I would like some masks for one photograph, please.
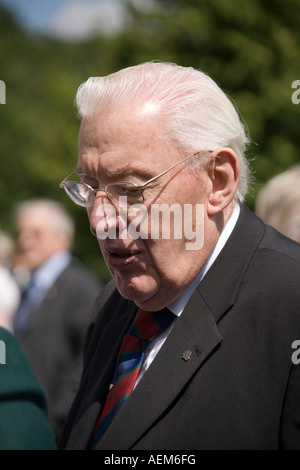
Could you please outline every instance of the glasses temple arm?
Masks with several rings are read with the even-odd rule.
[[[75,170],[65,178],[59,185],[60,188],[63,188],[65,184],[68,180],[70,178],[74,175],[77,174],[76,170]]]
[[[154,181],[165,174],[169,171],[171,170],[180,164],[183,163],[189,159],[197,155],[200,152],[197,152],[191,155],[190,155],[182,160],[178,162],[177,162],[169,168],[163,172],[147,181],[147,182],[140,186],[141,189],[145,187],[147,185]]]

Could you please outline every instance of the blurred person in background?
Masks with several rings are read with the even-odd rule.
[[[78,386],[81,374],[83,342],[86,328],[91,319],[94,303],[101,290],[102,285],[99,279],[70,254],[74,233],[74,222],[63,206],[56,201],[44,199],[36,199],[22,202],[16,207],[16,225],[17,235],[16,246],[17,256],[31,273],[31,277],[21,299],[14,321],[14,333],[19,340],[29,358],[33,372],[46,392],[49,406],[49,422],[58,438]]]
[[[20,299],[20,290],[11,272],[15,246],[12,238],[6,233],[1,230],[0,235],[0,366],[1,370],[0,391],[0,450],[51,450],[56,448],[54,434],[47,420],[47,401],[45,393],[32,371],[29,361],[19,342],[12,333],[13,318]]]
[[[56,448],[54,433],[49,424],[47,418],[47,401],[45,393],[40,384],[32,372],[28,358],[16,337],[11,332],[4,328],[0,327],[0,366],[1,370],[0,391],[0,450],[55,450]]]
[[[11,272],[11,263],[14,252],[14,243],[10,236],[1,230],[0,231],[0,326],[12,331],[13,325],[13,319],[20,300],[20,293],[18,285],[14,277]]]
[[[295,164],[287,170],[277,175],[268,181],[259,192],[256,199],[255,208],[256,214],[267,224],[273,227],[286,236],[300,243],[300,164]]]

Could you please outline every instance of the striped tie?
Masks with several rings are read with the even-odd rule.
[[[115,416],[127,400],[133,388],[143,363],[144,355],[149,340],[167,327],[175,317],[167,308],[156,312],[150,312],[139,309],[134,321],[124,339],[120,350],[112,385],[108,394],[104,408],[100,417],[95,427],[91,438],[90,449],[95,447],[109,426]]]

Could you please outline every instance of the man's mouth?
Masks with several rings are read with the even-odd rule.
[[[134,253],[129,252],[125,253],[117,253],[111,252],[113,253],[109,253],[111,254],[118,257],[127,257],[132,255]]]
[[[106,258],[108,266],[114,269],[120,269],[118,268],[126,267],[137,261],[138,257],[139,256],[141,252],[137,250],[110,249],[105,250],[106,254]]]

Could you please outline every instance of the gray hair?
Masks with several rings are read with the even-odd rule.
[[[185,152],[210,151],[223,147],[228,147],[235,151],[239,159],[241,170],[240,179],[236,199],[242,201],[246,195],[250,178],[249,163],[245,156],[245,151],[249,140],[245,126],[242,122],[238,112],[230,99],[208,75],[191,67],[183,67],[172,63],[156,62],[149,62],[126,68],[105,77],[91,77],[78,88],[75,103],[80,120],[91,116],[95,111],[105,112],[109,107],[113,106],[117,109],[124,109],[125,105],[129,110],[136,106],[160,110],[163,118],[165,127],[162,131],[162,137],[179,145],[180,149]]]
[[[50,219],[50,224],[54,232],[59,233],[66,236],[70,241],[70,245],[73,241],[75,231],[74,222],[64,206],[60,203],[56,201],[49,199],[45,199],[41,198],[39,199],[34,199],[23,201],[18,204],[15,209],[15,216],[17,219],[22,216],[26,212],[35,209],[40,209],[46,211],[51,214]]]

